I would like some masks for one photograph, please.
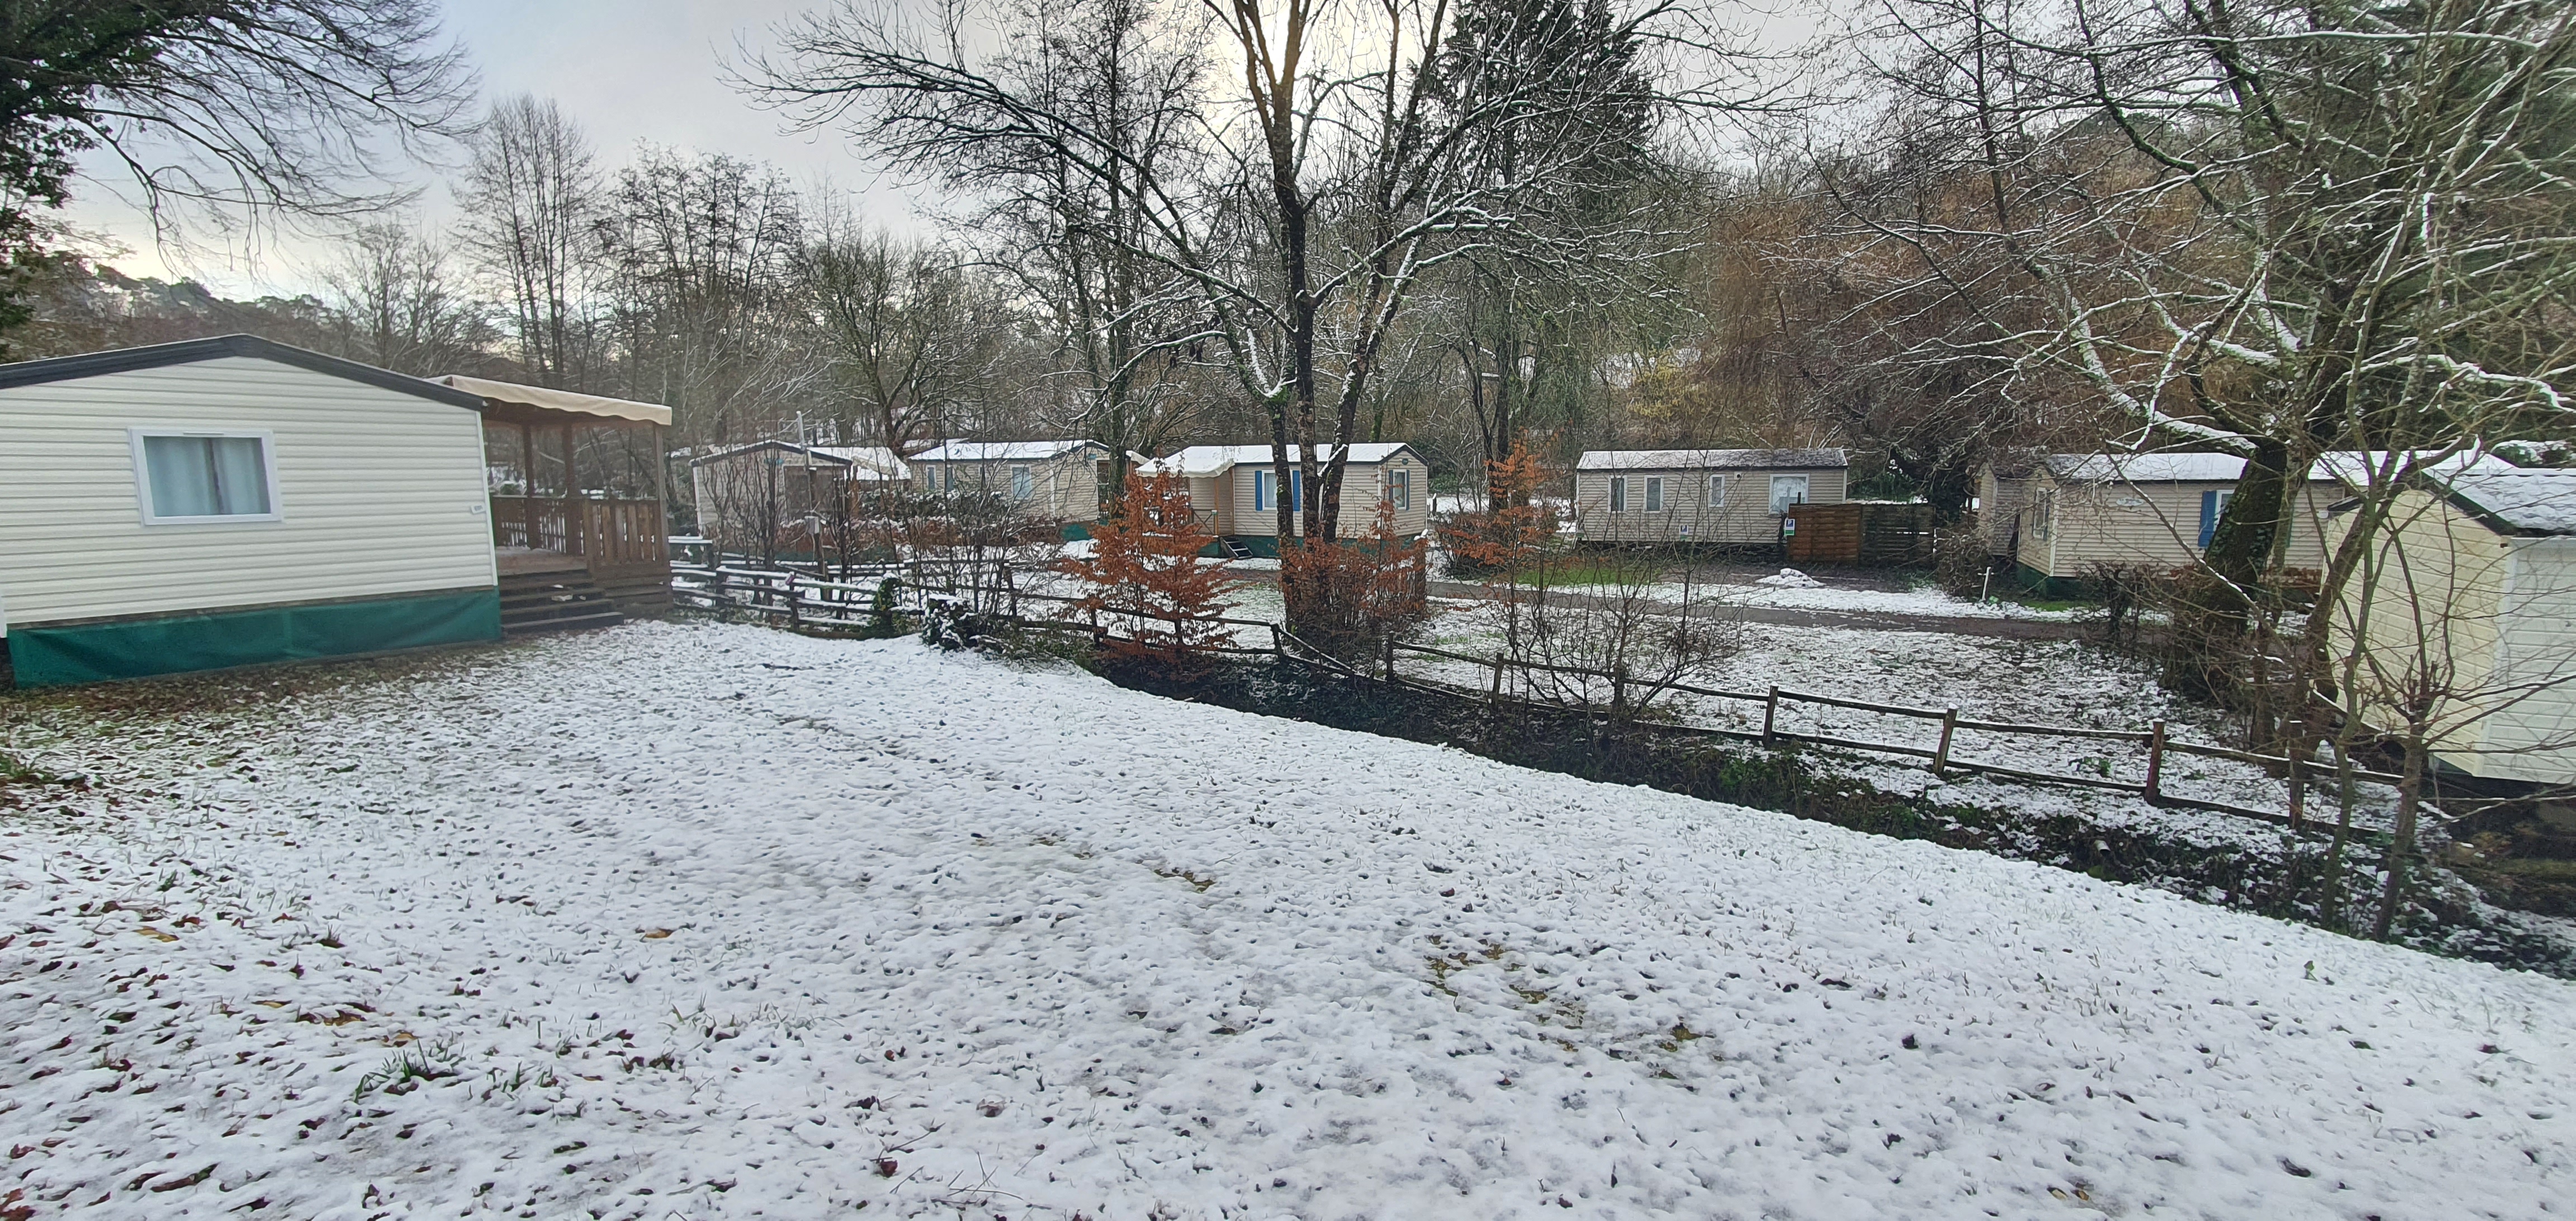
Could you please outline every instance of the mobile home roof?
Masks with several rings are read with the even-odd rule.
[[[1848,468],[1848,452],[1839,448],[1787,448],[1783,449],[1679,449],[1616,451],[1585,451],[1577,461],[1577,470],[1662,470],[1829,469]]]

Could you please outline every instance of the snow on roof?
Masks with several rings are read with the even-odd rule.
[[[894,449],[882,446],[846,445],[819,445],[811,447],[814,453],[836,458],[889,479],[908,479],[910,473],[909,468]]]
[[[1054,440],[983,442],[951,439],[913,456],[912,462],[962,462],[1041,461],[1052,459],[1085,447],[1096,446],[1095,442],[1080,440]]]
[[[2202,482],[2233,483],[2240,478],[2246,459],[2232,454],[2155,452],[2104,454],[2060,454],[2048,456],[2046,464],[2060,480],[2080,482]],[[2389,451],[2336,451],[2321,455],[2308,473],[2312,482],[2337,482],[2353,488],[2367,483],[2377,472],[2388,468]],[[2427,463],[2427,470],[2515,469],[2488,453],[2464,453]]]
[[[1776,449],[1679,449],[1583,452],[1577,463],[1576,470],[1804,469],[1848,468],[1848,452],[1840,448],[1780,448]]]
[[[2081,482],[2234,482],[2239,478],[2246,459],[2239,456],[2220,453],[2155,453],[2087,454],[2050,454],[2044,464],[2059,480]]]
[[[810,456],[836,465],[856,467],[884,479],[907,479],[910,471],[893,450],[885,447],[828,445],[800,446],[790,442],[773,439],[726,447],[707,447],[703,453],[691,458],[691,466],[698,466],[762,449],[777,449]],[[674,453],[685,457],[691,451],[681,450]]]
[[[1248,445],[1203,445],[1186,447],[1170,455],[1141,463],[1139,469],[1149,475],[1175,472],[1190,478],[1211,477],[1237,465],[1267,466],[1273,461],[1272,447],[1267,444]],[[1377,464],[1389,460],[1399,451],[1409,449],[1405,443],[1355,443],[1350,447],[1349,462],[1356,464]],[[1302,446],[1290,445],[1287,449],[1289,461],[1294,463],[1302,460]],[[1319,461],[1330,462],[1337,449],[1328,445],[1320,451]]]
[[[2518,533],[2559,535],[2576,534],[2576,469],[2521,469],[2501,465],[2483,466],[2449,475],[2444,481],[2452,495],[2484,513],[2487,517]]]

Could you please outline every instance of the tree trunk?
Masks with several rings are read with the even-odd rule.
[[[2385,859],[2386,878],[2380,908],[2373,927],[2373,939],[2384,941],[2390,937],[2394,920],[2404,895],[2407,867],[2414,852],[2414,844],[2426,762],[2425,726],[2419,720],[2408,727],[2398,813],[2391,843]]]

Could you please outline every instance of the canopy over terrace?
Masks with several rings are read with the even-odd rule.
[[[458,375],[445,375],[431,380],[484,399],[487,429],[515,431],[517,444],[486,447],[496,464],[516,469],[516,494],[491,495],[494,538],[500,569],[505,574],[588,569],[597,584],[623,605],[628,600],[667,590],[668,562],[663,430],[673,421],[667,406]],[[585,458],[583,441],[598,440],[600,432],[634,438],[634,446],[591,445]],[[623,463],[616,461],[621,451],[644,454],[649,460]]]

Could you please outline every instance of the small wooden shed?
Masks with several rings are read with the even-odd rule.
[[[1278,553],[1277,510],[1283,493],[1272,447],[1268,444],[1191,446],[1139,465],[1142,473],[1175,473],[1188,480],[1194,510],[1203,527],[1220,537],[1234,553],[1275,557]],[[1349,448],[1335,537],[1350,539],[1371,531],[1381,506],[1388,510],[1395,538],[1417,538],[1429,528],[1428,463],[1408,443],[1355,443]],[[1304,485],[1297,469],[1303,448],[1291,445],[1286,452],[1292,466],[1285,485],[1286,502],[1301,503]],[[1332,461],[1336,451],[1326,447],[1318,458],[1319,467]],[[1302,518],[1292,528],[1302,536]]]
[[[2358,668],[2357,684],[2365,689],[2394,680],[2399,688],[2370,703],[2364,717],[2384,731],[2405,727],[2394,706],[2411,694],[2402,688],[2424,672],[2442,677],[2442,699],[2432,712],[2432,754],[2442,764],[2474,776],[2555,786],[2576,784],[2576,470],[2528,469],[2483,463],[2454,473],[2425,476],[2398,494],[2388,522],[2333,611],[2333,645],[2339,658],[2365,648],[2377,661]],[[2348,511],[2331,518],[2338,544],[2352,522]]]
[[[999,497],[1017,513],[1034,520],[1067,524],[1074,536],[1100,517],[1108,498],[1107,472],[1112,453],[1106,446],[1086,440],[986,441],[948,440],[907,460],[923,491],[942,494],[977,492]]]
[[[485,400],[466,391],[243,334],[0,366],[0,630],[19,686],[83,682],[496,639],[502,628],[483,437]]]
[[[1774,545],[1781,539],[1781,516],[1794,506],[1837,504],[1847,500],[1849,454],[1841,448],[1699,449],[1587,451],[1576,462],[1574,495],[1581,541],[1588,544],[1703,544],[1723,546]]]

